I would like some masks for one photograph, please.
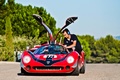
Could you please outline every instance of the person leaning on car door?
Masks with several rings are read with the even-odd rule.
[[[74,34],[70,34],[70,32],[67,28],[62,31],[64,38],[64,47],[66,47],[69,51],[73,51],[73,49],[79,53],[81,53],[82,49],[81,44],[76,35]]]

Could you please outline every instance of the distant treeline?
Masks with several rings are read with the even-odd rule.
[[[45,36],[47,36],[46,31],[32,16],[32,14],[38,14],[42,16],[43,20],[52,31],[54,36],[57,32],[58,32],[59,28],[56,28],[56,22],[54,18],[42,7],[34,7],[30,5],[26,6],[24,6],[21,4],[15,3],[14,0],[6,0],[9,2],[5,3],[5,0],[1,0],[0,5],[0,61],[9,61],[14,59],[14,51],[17,50],[22,50],[22,51],[26,49],[26,46],[30,46],[32,47],[37,44],[43,43],[47,41],[48,41],[48,37]],[[114,39],[112,35],[108,35],[104,38],[97,39],[99,40],[94,39],[94,36],[88,35],[78,35],[78,37],[81,43],[86,54],[86,61],[89,63],[120,63],[120,41],[115,39]],[[57,40],[58,42],[60,39],[60,37],[64,37],[60,34]]]

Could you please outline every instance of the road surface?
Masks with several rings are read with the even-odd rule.
[[[31,75],[22,75],[20,72],[20,63],[16,62],[0,62],[0,80],[120,80],[120,64],[86,64],[86,73],[84,74],[79,74],[79,76],[65,75],[53,75],[55,74],[49,75],[39,75],[41,74],[37,75],[39,74]]]

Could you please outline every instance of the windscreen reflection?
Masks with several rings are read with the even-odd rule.
[[[47,45],[43,46],[42,46],[33,52],[33,54],[67,54],[68,53],[65,48],[62,47],[64,46],[52,44],[50,45],[45,46]]]

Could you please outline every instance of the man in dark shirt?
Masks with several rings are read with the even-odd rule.
[[[81,53],[82,49],[81,44],[78,39],[76,35],[74,34],[70,34],[70,32],[67,28],[62,31],[62,32],[65,38],[64,39],[64,44],[66,48],[68,48],[69,51],[72,51],[74,47],[75,51],[78,51],[76,52]]]

